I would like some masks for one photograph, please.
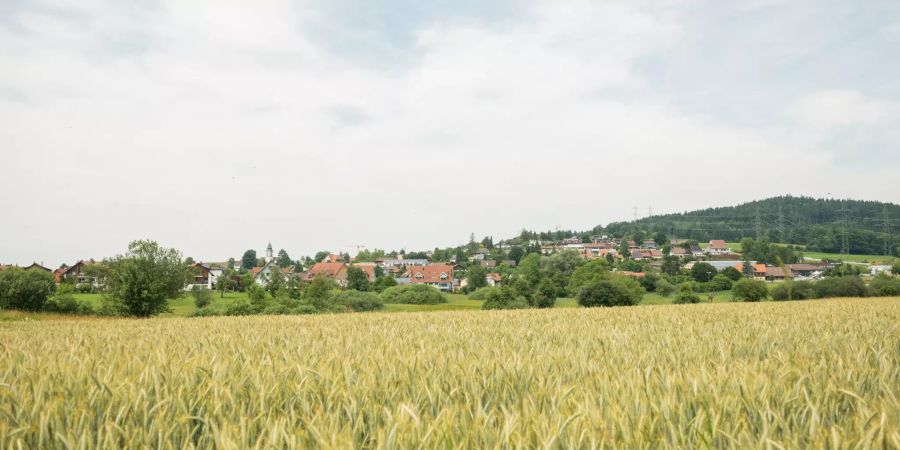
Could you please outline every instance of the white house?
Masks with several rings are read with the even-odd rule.
[[[711,256],[722,255],[727,255],[732,254],[731,248],[729,248],[724,240],[710,240],[705,252]]]
[[[191,267],[194,271],[194,275],[190,282],[185,287],[186,290],[192,290],[195,286],[211,290],[215,288],[218,277],[222,275],[224,271],[220,268],[199,262],[192,265]]]

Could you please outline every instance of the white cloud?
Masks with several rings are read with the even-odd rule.
[[[793,105],[790,111],[791,115],[805,125],[818,129],[843,126],[868,126],[894,122],[900,118],[900,105],[891,102],[869,99],[859,92],[842,90],[816,92],[802,97]]]
[[[47,14],[39,8],[16,15],[17,31],[0,27],[0,66],[14,68],[0,73],[0,136],[7,144],[2,149],[0,208],[15,218],[0,240],[0,258],[23,263],[34,258],[57,262],[122,252],[128,239],[151,237],[203,259],[223,259],[270,241],[297,256],[325,248],[347,250],[359,243],[372,247],[413,248],[449,245],[467,238],[469,232],[506,236],[523,227],[584,227],[629,217],[632,205],[670,211],[732,203],[780,193],[824,193],[834,186],[821,178],[832,170],[832,157],[797,131],[740,128],[722,121],[692,117],[650,95],[637,62],[679,44],[683,32],[678,4],[537,2],[514,21],[422,24],[417,33],[410,66],[385,68],[364,67],[313,45],[302,26],[316,17],[314,5],[282,1],[215,4],[175,1],[140,10],[97,0],[67,14]],[[825,92],[801,100],[791,114],[806,128],[889,119],[891,107],[854,94]],[[877,192],[848,186],[848,194],[892,196],[897,182]],[[3,96],[4,88],[20,96]]]

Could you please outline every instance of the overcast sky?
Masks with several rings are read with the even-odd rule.
[[[510,237],[522,229],[586,228],[632,217],[634,206],[659,213],[735,204],[779,194],[845,197],[900,202],[900,2],[893,0],[856,2],[811,0],[592,2],[564,1],[372,1],[4,0],[0,10],[0,263],[55,265],[123,253],[129,240],[149,237],[199,260],[224,260],[252,247],[261,253],[268,241],[296,257],[323,249],[353,252],[357,244],[386,249],[425,249],[465,242],[470,234]]]

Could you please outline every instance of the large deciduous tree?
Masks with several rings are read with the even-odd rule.
[[[257,266],[257,261],[256,250],[250,249],[245,251],[242,257],[241,262],[241,268],[244,270],[249,270]]]
[[[16,267],[11,267],[0,272],[0,309],[5,308],[33,311],[38,311],[44,309],[49,296],[53,294],[56,288],[52,274],[43,270],[26,270]]]
[[[293,263],[288,254],[284,249],[280,249],[277,255],[276,264],[281,268],[285,268],[290,267]]]
[[[369,286],[369,282],[368,277],[365,272],[361,268],[354,266],[350,266],[347,270],[347,288],[349,289],[363,292],[368,290]]]
[[[156,241],[138,240],[130,243],[126,254],[116,256],[109,261],[109,272],[105,297],[106,304],[111,310],[120,314],[141,317],[148,317],[168,311],[168,300],[180,297],[187,279],[188,270],[182,260],[180,252],[176,250],[162,247]]]

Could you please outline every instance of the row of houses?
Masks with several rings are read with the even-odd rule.
[[[30,265],[21,268],[27,270],[39,270],[52,273],[55,281],[58,284],[66,280],[71,281],[77,284],[91,283],[95,282],[94,277],[87,274],[86,267],[97,263],[92,259],[87,260],[80,260],[71,266],[63,264],[58,268],[54,270],[46,267],[41,263],[34,262]],[[14,265],[6,265],[0,264],[0,271],[12,267],[19,267]]]
[[[801,263],[793,264],[786,264],[784,267],[768,265],[751,261],[752,271],[752,278],[765,281],[782,281],[789,277],[795,280],[816,279],[822,276],[825,271],[834,266],[831,264],[822,262],[814,264]],[[717,271],[721,271],[729,267],[733,267],[740,272],[744,274],[744,263],[739,261],[729,261],[703,261],[713,266]],[[685,269],[690,270],[696,262],[692,262],[685,265]]]
[[[622,241],[603,236],[593,242],[583,243],[580,238],[574,237],[557,242],[541,245],[541,254],[548,255],[565,250],[573,250],[579,252],[584,259],[606,258],[608,254],[617,258],[621,257],[619,250]],[[696,244],[688,245],[684,240],[670,240],[670,255],[681,258],[690,257],[696,258],[727,257],[734,257],[738,256],[731,249],[724,240],[710,240],[705,249]],[[647,239],[639,243],[633,240],[628,240],[628,256],[635,260],[656,259],[662,259],[665,255],[657,243],[653,240]]]

